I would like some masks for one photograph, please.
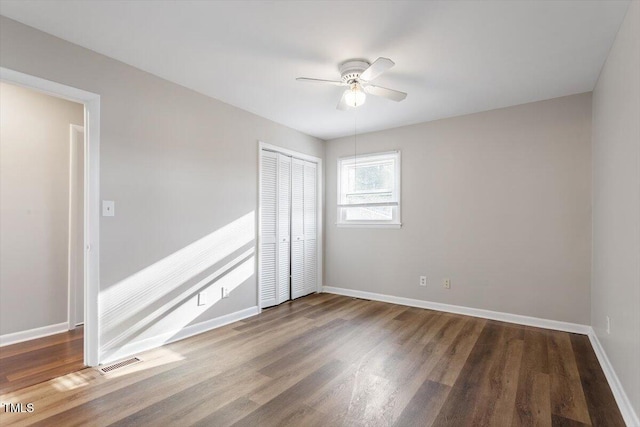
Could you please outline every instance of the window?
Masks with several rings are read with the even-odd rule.
[[[338,226],[375,226],[400,227],[400,151],[381,153],[353,156],[338,159]]]

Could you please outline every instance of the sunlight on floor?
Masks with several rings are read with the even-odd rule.
[[[110,379],[130,375],[134,373],[169,364],[181,361],[185,359],[185,357],[179,353],[163,347],[143,353],[141,356],[137,356],[143,361],[139,363],[119,369],[105,375],[103,376],[107,379]]]
[[[71,390],[88,385],[89,383],[94,377],[86,374],[81,371],[79,371],[56,378],[51,381],[52,386],[59,391],[66,391]]]

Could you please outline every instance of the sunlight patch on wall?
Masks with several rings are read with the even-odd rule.
[[[246,248],[255,239],[255,215],[252,211],[225,226],[117,283],[102,292],[100,296],[100,312],[102,351],[115,348],[134,339],[138,341],[157,336],[160,332],[163,336],[172,335],[215,303],[215,295],[221,296],[221,286],[232,289],[238,286],[254,273],[253,257],[254,247]],[[207,290],[211,302],[205,306],[199,307],[191,301],[203,290]],[[194,284],[190,283],[200,275],[213,268],[217,268],[215,272]],[[244,248],[242,253],[221,267],[215,266]],[[170,314],[171,322],[162,319]]]
[[[203,306],[196,306],[197,295],[190,299],[186,304],[176,305],[173,311],[165,315],[156,322],[142,334],[140,336],[141,340],[148,337],[165,336],[167,340],[175,335],[182,329],[222,299],[222,288],[224,287],[228,289],[230,293],[254,274],[255,270],[255,257],[251,256],[244,261],[214,283],[203,289],[208,295],[208,304]]]
[[[186,287],[179,295],[167,301],[151,313],[136,322],[116,336],[104,346],[105,355],[109,354],[109,359],[116,357],[118,353],[112,354],[108,351],[134,339],[138,341],[152,340],[158,345],[162,345],[168,341],[183,328],[222,299],[222,287],[227,288],[230,293],[255,273],[255,265],[254,248],[251,248],[194,285]],[[201,306],[197,306],[197,296],[198,292],[207,292],[208,298],[208,304]]]

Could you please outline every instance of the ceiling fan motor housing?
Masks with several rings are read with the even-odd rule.
[[[340,66],[341,80],[346,83],[351,83],[358,80],[362,72],[367,69],[371,65],[367,62],[362,60],[352,60],[345,62]]]

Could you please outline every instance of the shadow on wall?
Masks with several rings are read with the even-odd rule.
[[[253,211],[113,285],[100,294],[101,344],[101,360],[113,360],[130,352],[121,350],[123,346],[136,342],[149,341],[149,346],[158,346],[167,342],[191,322],[222,299],[222,287],[226,288],[230,293],[255,273],[255,215]],[[198,293],[207,292],[207,305],[197,306]]]

